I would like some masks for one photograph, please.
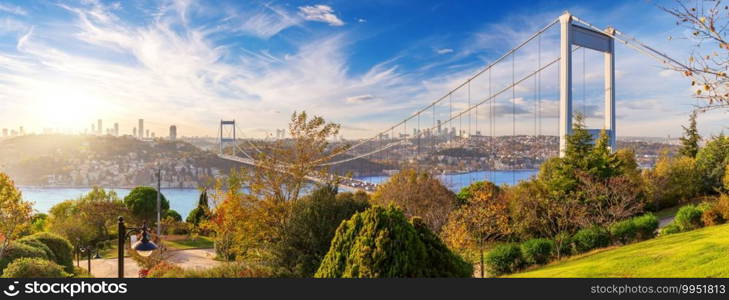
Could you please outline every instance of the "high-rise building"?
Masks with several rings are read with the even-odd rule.
[[[103,134],[102,119],[98,119],[97,122],[98,126],[97,124],[97,130],[98,134]]]
[[[141,138],[139,139],[144,138],[144,132],[145,134],[144,127],[144,121],[143,119],[139,119],[138,122],[138,137]]]
[[[24,135],[24,130],[23,126],[20,126],[19,129],[19,135]]]
[[[175,141],[177,137],[177,130],[176,125],[171,125],[169,129],[169,139],[173,141]]]
[[[114,123],[113,135],[115,136],[119,136],[119,127],[118,123]]]
[[[146,133],[145,136],[147,138],[151,137],[150,136],[150,133],[148,128],[145,133]]]
[[[137,132],[137,128],[135,126],[133,129],[133,136],[136,137],[138,136]]]
[[[155,132],[151,132],[151,138],[154,139],[156,135]]]
[[[2,133],[3,137],[7,137],[8,135],[8,130],[7,128],[3,128],[2,131]]]
[[[92,134],[96,134],[97,130],[95,124],[92,123],[91,126],[91,132]]]

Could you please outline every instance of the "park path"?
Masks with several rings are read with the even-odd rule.
[[[662,218],[659,221],[659,228],[662,228],[668,225],[674,220],[674,216],[670,216]]]
[[[214,260],[215,254],[213,249],[190,249],[186,250],[179,250],[171,251],[171,256],[168,261],[184,268],[209,268],[219,265],[219,261]],[[116,278],[118,275],[117,259],[91,259],[91,273],[96,278]],[[126,257],[124,262],[125,268],[125,278],[138,278],[139,268],[137,264],[133,259]],[[81,267],[86,268],[87,263],[82,261]]]

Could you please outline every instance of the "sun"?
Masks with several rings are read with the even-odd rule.
[[[69,128],[78,129],[85,128],[97,119],[101,118],[100,114],[101,98],[79,86],[63,86],[57,85],[37,92],[35,99],[38,115],[43,118],[39,123],[42,127],[61,128],[65,129]]]

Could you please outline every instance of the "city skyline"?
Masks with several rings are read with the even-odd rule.
[[[285,126],[292,112],[304,110],[341,124],[344,136],[355,138],[370,137],[439,97],[566,9],[603,27],[609,25],[624,28],[656,48],[680,59],[689,57],[687,34],[666,14],[652,3],[598,1],[590,4],[534,2],[535,11],[502,3],[504,13],[488,10],[485,4],[466,5],[427,1],[417,5],[402,3],[383,4],[402,15],[368,4],[335,1],[325,4],[314,2],[253,2],[245,4],[225,2],[217,8],[201,2],[175,1],[138,3],[87,1],[65,3],[8,1],[0,12],[0,23],[6,24],[0,32],[0,109],[0,128],[26,127],[26,132],[42,132],[47,128],[63,128],[78,132],[100,119],[118,123],[123,133],[130,132],[139,118],[147,120],[139,134],[167,132],[171,123],[183,128],[184,136],[214,136],[218,119],[237,119],[244,134],[259,138]],[[690,82],[678,74],[664,69],[624,46],[618,46],[616,65],[619,136],[679,136],[689,110],[698,102],[691,97]],[[576,105],[581,98],[584,113],[598,118],[600,90],[593,83],[603,80],[589,70],[583,75],[589,91],[575,91]],[[724,128],[722,112],[700,115],[699,128],[703,135],[719,134]],[[513,103],[524,111],[516,121],[528,125],[530,116],[526,98],[500,99],[502,107]],[[555,94],[543,94],[547,109],[557,107]],[[429,18],[433,13],[460,19],[462,24],[455,25],[446,18]],[[587,69],[600,66],[592,59]]]

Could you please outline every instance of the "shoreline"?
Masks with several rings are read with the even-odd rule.
[[[16,185],[20,189],[26,188],[33,189],[91,189],[94,187],[101,187],[105,189],[125,189],[130,190],[140,186],[152,186],[150,185],[123,186],[102,186],[98,185],[92,186],[47,186],[25,185]],[[196,187],[161,187],[162,190],[180,190],[197,189]]]

